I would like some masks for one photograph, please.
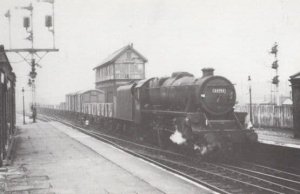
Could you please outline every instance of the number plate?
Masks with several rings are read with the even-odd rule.
[[[225,94],[226,93],[226,89],[224,88],[213,88],[212,91],[212,93]]]

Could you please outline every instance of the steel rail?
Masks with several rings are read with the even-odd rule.
[[[290,179],[292,178],[288,178],[281,176],[279,175],[281,174],[277,174],[275,175],[274,173],[270,172],[270,174],[263,172],[261,172],[257,170],[249,170],[249,168],[233,166],[228,164],[220,164],[223,166],[243,172],[245,172],[253,175],[254,176],[258,177],[263,178],[276,183],[280,183],[289,186],[287,187],[292,187],[295,189],[300,189],[300,181],[294,180]]]
[[[298,174],[293,173],[281,170],[280,170],[267,166],[255,163],[243,162],[243,164],[248,165],[253,165],[253,168],[258,168],[262,169],[266,171],[272,172],[284,175],[291,177],[293,177],[293,179],[298,179],[296,180],[300,181],[300,175]]]
[[[280,181],[276,182],[275,183],[273,178],[272,181],[271,181],[265,178],[255,176],[251,173],[248,174],[246,169],[241,170],[242,168],[239,169],[226,166],[227,165],[219,164],[220,165],[215,164],[207,163],[207,165],[212,165],[221,170],[221,169],[231,171],[231,174],[235,174],[239,176],[241,178],[249,179],[250,182],[256,181],[258,185],[259,184],[264,184],[264,187],[274,187],[278,190],[283,190],[281,191],[285,193],[287,192],[296,193],[300,193],[300,190],[296,188],[293,188],[279,183],[282,183],[283,179]],[[297,188],[297,185],[296,186]]]
[[[176,167],[177,168],[186,168],[182,170],[189,172],[187,173],[189,174],[185,174],[186,177],[192,177],[197,180],[201,179],[206,181],[206,184],[209,180],[211,186],[212,185],[217,185],[219,189],[220,187],[224,190],[229,193],[255,193],[253,189],[260,193],[277,193],[275,194],[284,193],[271,189],[267,188],[240,180],[235,178],[229,177],[227,173],[225,174],[224,175],[224,171],[220,173],[221,172],[212,172],[212,168],[202,168],[184,165],[184,164],[165,159],[156,158],[155,160],[159,160],[160,162],[158,163],[167,163],[168,166],[172,165]],[[227,182],[226,185],[223,183],[216,182],[216,178],[221,180],[224,181],[228,181],[232,183],[233,184],[229,186]],[[242,188],[239,185],[237,188],[237,183],[241,184],[242,185],[246,187]]]

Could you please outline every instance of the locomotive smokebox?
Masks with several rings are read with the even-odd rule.
[[[203,68],[202,70],[203,74],[202,77],[213,76],[214,74],[214,69],[212,68]]]

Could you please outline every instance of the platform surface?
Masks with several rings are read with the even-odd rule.
[[[257,132],[259,142],[267,144],[277,145],[280,146],[296,148],[300,149],[300,139],[294,138],[293,132],[291,130],[283,129],[273,129],[259,128],[254,130]]]
[[[34,190],[34,193],[51,193],[94,194],[109,193],[114,194],[149,193],[213,193],[200,185],[191,183],[164,170],[134,157],[100,141],[81,133],[76,130],[66,126],[57,122],[48,122],[38,121],[38,123],[22,125],[19,120],[19,133],[16,138],[16,142],[13,166],[8,167],[8,171],[2,173],[5,181],[7,194],[19,191],[23,193],[29,193]],[[14,177],[9,177],[8,175],[15,176],[19,181],[15,181]]]

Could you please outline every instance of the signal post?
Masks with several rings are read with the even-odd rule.
[[[27,16],[23,17],[23,26],[28,34],[27,40],[31,42],[31,48],[17,48],[15,49],[11,48],[12,43],[11,42],[11,14],[9,9],[5,15],[8,19],[9,23],[9,41],[10,49],[4,50],[7,52],[12,52],[17,54],[26,62],[30,65],[31,69],[28,75],[29,77],[28,82],[28,86],[31,87],[32,95],[32,103],[31,108],[33,112],[36,105],[36,94],[35,81],[37,74],[36,67],[41,67],[39,63],[48,53],[53,52],[57,52],[60,50],[55,47],[55,38],[54,15],[54,0],[38,0],[38,2],[44,3],[48,3],[52,5],[52,15],[45,15],[45,25],[52,34],[53,39],[52,40],[52,48],[34,48],[34,29],[33,25],[34,13],[34,8],[32,3],[29,4],[29,6],[21,7],[15,7],[16,9],[20,9],[24,10],[29,11],[29,17]],[[26,58],[25,54],[29,55],[30,59]]]

